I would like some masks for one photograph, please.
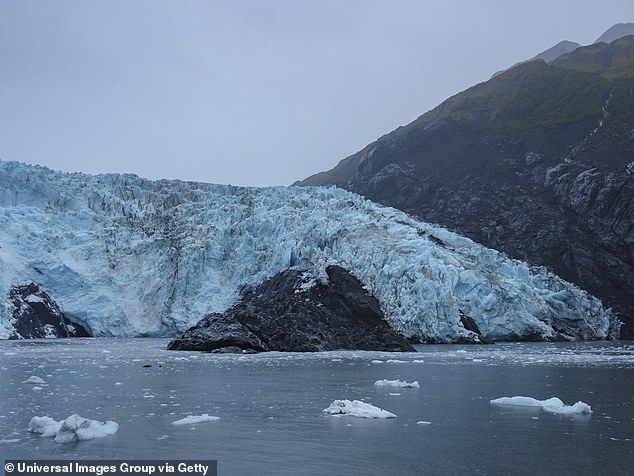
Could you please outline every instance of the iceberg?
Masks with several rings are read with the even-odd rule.
[[[40,377],[36,376],[31,376],[26,380],[21,383],[33,384],[37,384],[38,385],[42,384],[46,384],[45,380]]]
[[[47,416],[41,417],[33,417],[29,424],[28,431],[34,433],[40,434],[45,437],[55,437],[59,431],[62,425],[63,421],[57,421]]]
[[[13,289],[33,282],[46,292],[73,324],[83,326],[94,336],[180,336],[207,314],[224,312],[239,301],[243,294],[279,272],[294,268],[306,270],[306,285],[327,279],[325,269],[335,264],[351,272],[378,300],[387,321],[396,332],[417,342],[476,342],[483,340],[541,339],[546,340],[603,339],[618,336],[618,320],[599,300],[543,268],[535,268],[438,226],[419,221],[397,210],[376,204],[357,195],[334,187],[241,187],[169,180],[152,181],[128,174],[89,175],[57,172],[41,167],[0,160],[0,338],[12,337],[20,311],[8,297]],[[473,322],[465,328],[466,316]]]
[[[508,406],[538,407],[545,411],[551,413],[569,415],[588,415],[592,413],[591,406],[583,402],[579,401],[572,405],[565,405],[560,398],[554,397],[544,400],[538,400],[534,398],[522,396],[516,396],[512,397],[503,397],[490,400],[491,405]]]
[[[38,433],[45,437],[54,437],[56,443],[62,444],[77,441],[91,440],[95,438],[99,438],[114,434],[118,431],[119,426],[116,422],[112,421],[101,422],[84,418],[75,413],[64,420],[57,421],[47,416],[41,417],[33,417],[30,422],[29,427],[29,432]]]
[[[415,381],[410,383],[406,381],[394,380],[388,380],[384,379],[382,380],[377,380],[373,385],[380,387],[385,386],[389,387],[406,388],[420,388],[418,381]]]
[[[211,421],[219,420],[220,418],[216,416],[211,416],[207,414],[200,415],[191,415],[178,420],[171,423],[174,425],[185,425]]]
[[[323,412],[333,415],[345,415],[371,419],[377,419],[396,418],[396,415],[392,413],[367,403],[357,400],[334,400],[328,408],[324,409]]]

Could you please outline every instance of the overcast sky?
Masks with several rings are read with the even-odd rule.
[[[634,0],[535,0],[520,2],[504,0],[313,0],[227,1],[171,0],[0,0],[0,158],[44,165],[57,170],[89,172],[132,172],[151,179],[168,178],[257,186],[285,184],[329,168],[382,135],[409,122],[452,95],[490,77],[492,73],[530,57],[564,39],[589,45],[614,23],[634,21]]]

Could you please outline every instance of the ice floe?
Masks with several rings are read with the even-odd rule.
[[[119,426],[116,422],[112,421],[101,422],[84,418],[77,414],[73,414],[64,420],[57,421],[47,416],[41,417],[33,417],[30,422],[28,430],[34,433],[38,433],[45,437],[54,437],[56,443],[62,444],[77,441],[91,440],[95,438],[99,438],[114,434],[118,431]]]
[[[216,416],[212,416],[208,414],[204,414],[200,415],[191,415],[178,420],[171,423],[174,425],[185,425],[211,421],[219,420],[220,418]]]
[[[324,409],[323,412],[333,415],[346,415],[364,418],[375,418],[379,419],[392,418],[396,418],[396,415],[392,413],[367,403],[357,400],[334,400],[328,408]]]
[[[538,400],[532,397],[518,396],[512,397],[503,397],[491,400],[490,403],[494,405],[507,406],[538,407],[550,413],[575,415],[588,414],[592,414],[591,406],[583,402],[579,401],[573,405],[565,405],[559,398],[554,397],[544,400]]]
[[[377,380],[373,385],[380,387],[384,386],[386,387],[409,388],[420,388],[418,381],[411,382],[396,380],[388,380],[384,379],[382,380]]]
[[[36,376],[31,376],[26,380],[21,383],[34,384],[38,384],[38,385],[42,384],[46,384],[46,382],[43,378]]]

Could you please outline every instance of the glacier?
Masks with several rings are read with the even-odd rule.
[[[170,180],[151,181],[131,174],[91,175],[53,171],[44,167],[0,160],[0,338],[8,338],[13,331],[11,302],[6,298],[13,287],[30,281],[43,287],[70,319],[88,327],[94,336],[178,336],[210,312],[223,312],[239,301],[241,295],[277,273],[293,268],[306,270],[316,280],[326,280],[325,267],[336,264],[349,270],[378,300],[389,324],[404,336],[427,342],[452,342],[482,338],[491,340],[540,339],[602,339],[618,337],[619,321],[598,299],[542,268],[535,268],[438,226],[420,222],[399,211],[376,204],[343,189],[315,187],[242,187]],[[465,315],[476,325],[481,337],[465,323]]]

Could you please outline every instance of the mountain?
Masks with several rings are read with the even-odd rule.
[[[515,64],[510,68],[494,73],[493,77],[498,75],[507,70],[527,62],[538,60],[542,60],[547,63],[551,63],[561,56],[575,50],[582,45],[578,43],[565,40],[558,43],[554,46],[536,55],[530,59],[519,62]],[[634,23],[623,23],[616,24],[611,27],[598,38],[594,43],[609,43],[629,35],[634,35]]]
[[[15,332],[16,308],[11,298],[24,282],[44,291],[70,323],[78,324],[92,336],[179,336],[209,313],[221,314],[242,302],[249,306],[262,301],[248,293],[286,270],[301,270],[305,299],[335,303],[335,295],[317,299],[321,287],[333,279],[327,270],[334,265],[351,274],[378,300],[383,317],[395,332],[415,341],[438,342],[526,339],[548,340],[609,338],[618,334],[618,320],[595,298],[542,268],[533,268],[440,227],[420,222],[397,210],[372,203],[355,194],[336,188],[289,187],[249,188],[176,181],[151,181],[132,175],[99,175],[69,174],[12,162],[0,162],[0,337],[7,338]],[[298,303],[289,295],[285,304],[275,295],[276,306],[294,306]]]
[[[581,46],[580,44],[564,40],[552,47],[536,55],[531,59],[520,62],[505,70],[495,73],[492,77],[497,76],[508,70],[521,64],[537,60],[542,60],[547,63],[550,63],[564,54],[571,52]]]
[[[621,24],[616,24],[611,27],[598,38],[594,43],[610,43],[625,36],[634,35],[634,23],[619,23]]]
[[[334,168],[307,178],[297,185],[336,185],[388,206],[393,206],[428,222],[437,223],[463,234],[480,243],[536,265],[542,265],[599,297],[620,314],[625,322],[622,337],[634,336],[634,37],[628,35],[609,44],[601,43],[580,48],[556,58],[550,65],[541,60],[524,63],[452,97],[411,123],[380,138],[357,153],[343,160]]]

